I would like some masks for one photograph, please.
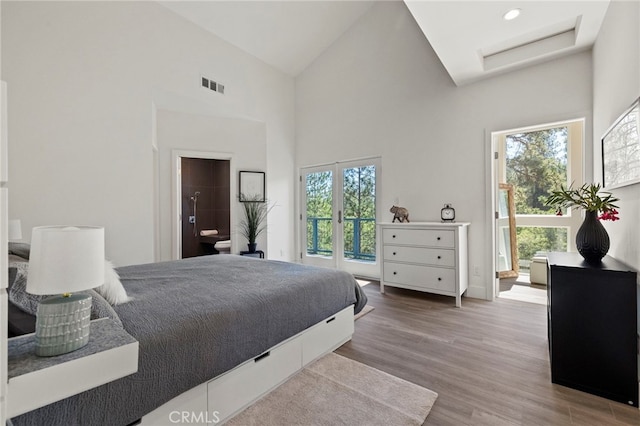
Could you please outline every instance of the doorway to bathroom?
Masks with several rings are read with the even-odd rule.
[[[177,156],[176,161],[178,170],[177,195],[178,224],[181,258],[185,258],[213,254],[229,251],[231,235],[231,159],[205,158],[193,156]]]

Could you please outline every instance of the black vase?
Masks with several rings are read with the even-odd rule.
[[[585,219],[578,231],[576,235],[576,242],[577,250],[588,263],[593,264],[598,264],[607,253],[610,246],[610,240],[605,228],[600,222],[597,211],[586,211]]]
[[[256,252],[257,244],[258,243],[248,243],[248,249],[249,253],[254,253]]]

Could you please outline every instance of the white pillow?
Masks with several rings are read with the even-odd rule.
[[[121,282],[118,274],[114,269],[113,263],[105,259],[105,280],[104,284],[94,289],[99,294],[112,305],[115,305],[133,300],[127,294]]]

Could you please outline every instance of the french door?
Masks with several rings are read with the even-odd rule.
[[[493,140],[495,168],[494,185],[496,205],[496,248],[495,259],[500,278],[529,273],[532,260],[538,252],[563,251],[575,251],[575,235],[582,222],[579,211],[568,209],[558,211],[552,206],[546,205],[545,200],[555,190],[584,182],[583,166],[584,120],[579,119],[492,133]],[[499,283],[496,283],[495,295],[499,293]]]
[[[301,257],[302,263],[340,269],[362,277],[379,278],[378,250],[376,240],[376,219],[378,210],[378,185],[380,173],[380,158],[375,158],[307,168],[301,169],[301,222],[300,229],[302,253]]]

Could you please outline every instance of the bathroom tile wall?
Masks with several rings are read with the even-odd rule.
[[[228,239],[230,234],[230,162],[226,160],[187,158],[182,157],[182,172],[182,258],[198,256],[213,253],[212,245],[200,237],[199,233],[203,230],[218,230],[218,238],[223,239]],[[196,209],[196,224],[189,223],[189,217],[194,215],[194,203],[192,199],[198,191]]]

